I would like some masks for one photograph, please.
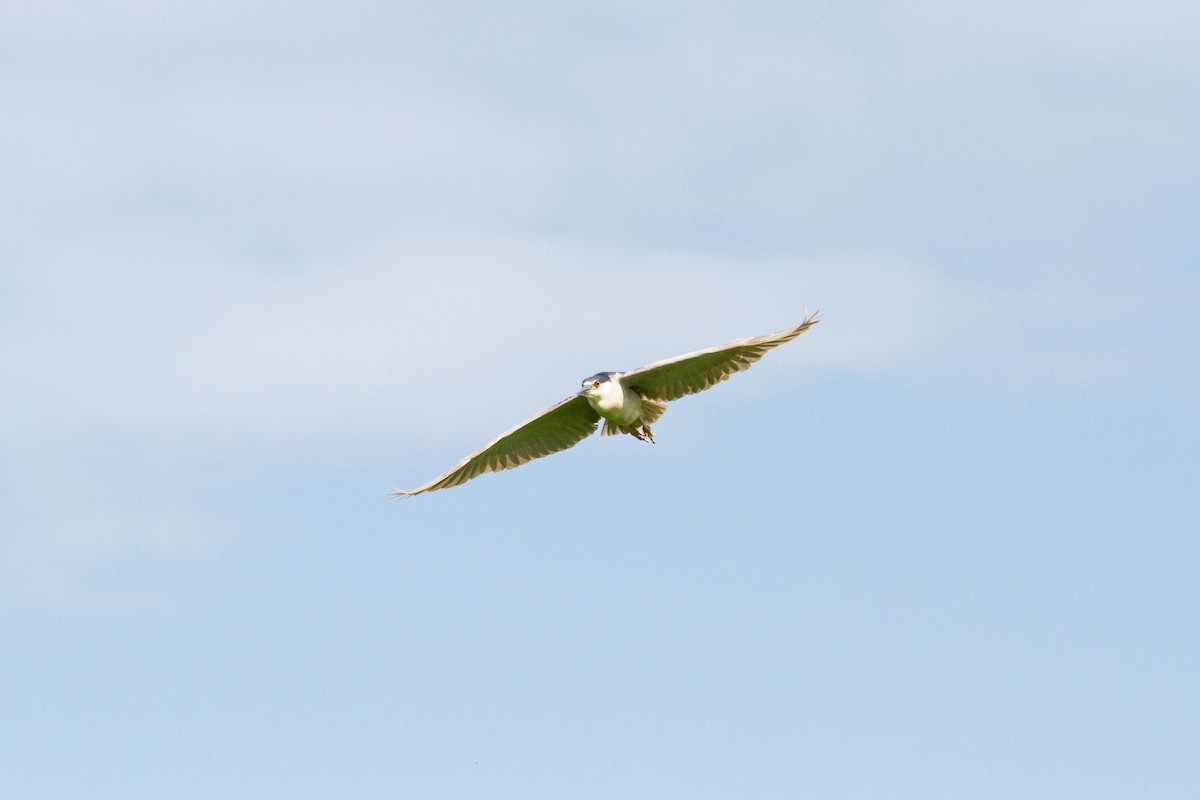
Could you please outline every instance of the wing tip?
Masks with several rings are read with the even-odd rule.
[[[806,315],[802,322],[797,326],[787,331],[782,331],[779,335],[785,336],[788,342],[806,331],[812,326],[819,323],[822,319],[820,309],[810,314],[806,311]]]

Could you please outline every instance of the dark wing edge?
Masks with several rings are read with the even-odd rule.
[[[764,335],[736,340],[723,345],[656,362],[646,366],[623,374],[620,380],[648,398],[661,401],[669,401],[708,389],[739,371],[746,370],[769,350],[794,339],[820,321],[820,311],[809,316],[797,327]]]
[[[514,468],[534,459],[570,448],[595,431],[600,417],[583,396],[575,395],[563,400],[502,434],[478,450],[465,457],[443,474],[426,484],[413,490],[396,490],[390,493],[390,497],[401,498],[459,485],[482,474]]]

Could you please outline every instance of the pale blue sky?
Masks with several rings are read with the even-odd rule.
[[[1200,796],[1200,425],[1200,223],[1200,14],[1195,3],[658,3],[128,3],[9,3],[0,35],[0,639],[0,795],[23,798],[1124,798]],[[823,323],[716,390],[671,404],[654,445],[600,437],[520,469],[397,504],[385,493],[422,484],[484,441],[574,390],[582,377],[793,325],[819,308]]]

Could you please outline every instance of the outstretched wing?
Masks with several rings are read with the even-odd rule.
[[[747,369],[769,350],[795,338],[819,321],[818,314],[813,314],[797,327],[774,333],[736,340],[727,344],[664,360],[621,374],[620,379],[623,385],[636,389],[645,397],[661,401],[669,401],[710,388],[736,372]]]
[[[600,417],[583,396],[575,395],[562,401],[504,433],[480,449],[464,458],[445,473],[419,488],[409,491],[398,490],[391,493],[393,497],[409,496],[459,485],[481,474],[513,468],[530,461],[571,447],[595,431]]]

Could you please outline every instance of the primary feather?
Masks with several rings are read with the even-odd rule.
[[[727,344],[656,362],[644,367],[621,374],[620,380],[646,397],[662,401],[669,401],[710,388],[736,372],[746,370],[769,350],[794,339],[818,321],[815,314],[796,327],[779,332],[736,340]]]
[[[401,497],[456,486],[484,473],[513,468],[527,462],[571,447],[595,431],[600,417],[581,395],[575,395],[557,403],[534,417],[507,431],[478,450],[464,458],[439,477],[414,490],[396,490],[391,495]]]

